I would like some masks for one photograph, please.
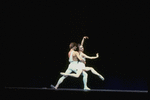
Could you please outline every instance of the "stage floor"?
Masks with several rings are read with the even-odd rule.
[[[58,88],[57,90],[52,88],[43,87],[39,88],[33,87],[5,87],[5,89],[26,89],[39,90],[50,90],[55,91],[53,90],[58,91],[83,91],[88,92],[86,91],[93,92],[125,92],[138,93],[148,93],[148,91],[140,90],[117,90],[103,89],[96,89],[86,90],[82,89],[68,88]]]
[[[39,88],[33,87],[5,87],[5,91],[3,96],[4,96],[5,100],[17,100],[15,99],[24,100],[46,100],[44,99],[53,100],[57,100],[61,99],[68,100],[75,99],[79,100],[79,99],[96,100],[101,100],[99,99],[106,100],[113,100],[111,99],[120,100],[137,100],[135,99],[142,100],[147,100],[148,95],[148,91],[132,90],[118,90],[100,89],[93,89],[86,91],[82,90],[84,89],[67,88],[59,88],[56,90],[51,88],[43,87]]]

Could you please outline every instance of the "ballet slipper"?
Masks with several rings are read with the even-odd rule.
[[[90,90],[90,88],[86,87],[85,86],[84,90]]]
[[[105,80],[104,77],[100,76],[99,77],[103,82]]]

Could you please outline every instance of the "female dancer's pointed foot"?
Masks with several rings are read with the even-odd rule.
[[[100,75],[99,77],[103,82],[105,80],[103,76]]]
[[[92,90],[90,88],[86,87],[85,86],[84,90]]]
[[[53,85],[49,86],[54,89],[56,89],[58,88]]]

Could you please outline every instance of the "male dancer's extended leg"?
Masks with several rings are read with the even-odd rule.
[[[92,73],[98,76],[100,77],[98,78],[101,78],[104,82],[104,77],[95,70],[94,68],[90,67],[85,67],[85,71],[90,71],[90,69]]]
[[[58,81],[55,87],[51,86],[53,85],[50,86],[56,89],[58,88],[60,84],[64,81],[65,78],[67,78],[67,76],[62,76]],[[68,74],[69,74],[73,71],[71,69],[67,69],[65,73]]]
[[[77,78],[79,77],[82,72],[83,78],[84,90],[90,90],[90,88],[88,88],[87,83],[88,74],[84,71],[81,70],[83,69],[77,69],[79,70],[75,71],[76,74],[71,73],[73,74],[63,73],[60,74],[62,75],[69,76]]]

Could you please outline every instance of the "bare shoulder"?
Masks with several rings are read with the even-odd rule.
[[[82,51],[81,54],[83,57],[85,55]]]
[[[79,53],[76,51],[74,51],[74,53]]]
[[[84,55],[84,53],[82,52],[79,54]]]
[[[74,51],[74,54],[76,55],[80,54],[76,51]]]

